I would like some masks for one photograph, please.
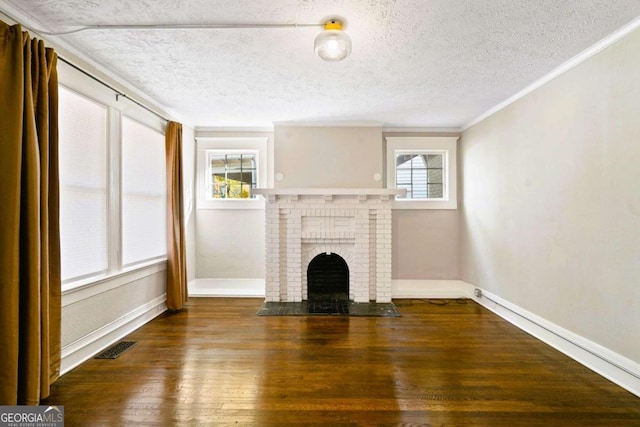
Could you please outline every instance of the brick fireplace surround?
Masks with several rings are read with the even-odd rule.
[[[392,203],[396,195],[403,194],[405,190],[371,189],[257,189],[254,193],[264,195],[266,203],[266,302],[299,302],[307,299],[307,267],[318,254],[329,253],[337,254],[346,261],[349,271],[349,300],[359,303],[373,301],[380,303],[391,303],[392,235]]]

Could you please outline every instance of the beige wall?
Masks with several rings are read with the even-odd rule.
[[[274,163],[275,173],[284,173],[284,180],[274,182],[275,188],[382,188],[383,182],[374,180],[374,174],[383,175],[383,160],[384,154],[381,142],[381,127],[331,127],[309,126],[275,126]]]
[[[409,280],[460,279],[459,262],[459,215],[457,210],[394,210],[392,223],[393,241],[393,256],[392,274],[394,280]]]
[[[92,296],[67,304],[67,300],[73,298],[73,293],[80,290],[66,291],[62,298],[62,348],[68,346],[77,341],[99,333],[103,329],[108,328],[111,324],[128,315],[133,311],[164,295],[166,291],[166,272],[162,271],[136,280],[126,281],[116,278],[103,281],[99,286],[103,286],[109,289],[103,292],[95,292]],[[108,286],[113,282],[124,282],[118,285]]]
[[[212,209],[199,209],[196,214],[197,231],[196,248],[196,278],[218,278],[253,279],[265,277],[265,210],[253,209],[246,210]]]
[[[399,209],[393,211],[393,280],[445,280],[460,279],[460,244],[459,231],[460,209],[452,210],[403,210]],[[384,132],[383,137],[460,137],[459,133],[451,132],[447,133],[437,132],[395,132]],[[460,187],[461,178],[458,178],[458,187]],[[462,169],[458,166],[458,176]]]
[[[282,172],[286,179],[274,182],[276,187],[287,188],[302,187],[321,188],[382,188],[384,184],[384,168],[385,148],[381,127],[331,127],[278,125],[272,135],[260,134],[274,139],[273,149],[274,169],[271,173]],[[232,210],[198,209],[195,214],[195,250],[196,278],[219,278],[242,279],[264,278],[264,210]],[[393,279],[421,280],[432,279],[459,279],[459,210],[394,210],[393,229]],[[248,133],[198,132],[195,137],[247,136]],[[436,134],[394,134],[392,136],[432,136]],[[379,172],[383,177],[382,181],[375,181],[372,176]]]
[[[264,210],[256,209],[195,209],[196,201],[194,192],[194,234],[192,238],[194,252],[195,274],[195,279],[259,279],[264,278],[265,257],[264,228]],[[258,137],[273,140],[273,134],[269,132],[211,131],[196,130],[195,138],[237,138]],[[268,143],[267,164],[272,163],[272,146]],[[196,161],[197,143],[194,149],[194,162]],[[267,175],[272,175],[272,168],[268,166]],[[196,164],[194,173],[198,172]]]
[[[640,31],[636,32],[465,132],[462,139],[463,197],[461,243],[463,279],[554,323],[639,363],[640,361],[640,103]]]

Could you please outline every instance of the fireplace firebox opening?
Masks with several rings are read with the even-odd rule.
[[[347,263],[341,256],[334,253],[321,253],[311,260],[307,269],[308,301],[349,301],[349,269]]]

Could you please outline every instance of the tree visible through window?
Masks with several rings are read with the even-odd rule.
[[[406,195],[398,198],[417,199],[440,199],[444,197],[444,156],[440,153],[428,154],[409,153],[396,155],[396,188],[407,189]]]
[[[225,154],[209,153],[208,162],[210,170],[209,197],[213,199],[245,199],[253,197],[252,191],[256,186],[257,175],[256,172],[256,154]]]

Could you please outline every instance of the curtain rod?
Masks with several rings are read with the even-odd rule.
[[[144,105],[117,89],[102,80],[79,67],[68,60],[62,57],[58,56],[58,59],[95,81],[110,89],[116,93],[116,101],[120,95],[121,96],[127,99],[140,107],[156,116],[165,122],[169,122],[169,120],[155,111]]]
[[[73,29],[60,31],[46,31],[38,29],[36,31],[44,35],[57,36],[73,34],[80,32],[92,30],[196,30],[219,29],[272,29],[293,28],[324,27],[325,24],[299,23],[281,23],[271,24],[249,23],[224,24],[218,23],[207,23],[205,24],[98,24],[81,26]]]
[[[90,78],[108,88],[116,93],[116,101],[120,95],[121,96],[126,98],[130,101],[164,121],[168,122],[171,121],[155,111],[135,100],[119,90],[118,90],[104,81],[81,68],[70,61],[58,55],[58,59]],[[3,11],[0,11],[0,13],[16,23],[27,29],[36,33],[41,33],[45,35],[53,35],[56,34],[39,30],[20,23],[20,21],[7,14]]]

